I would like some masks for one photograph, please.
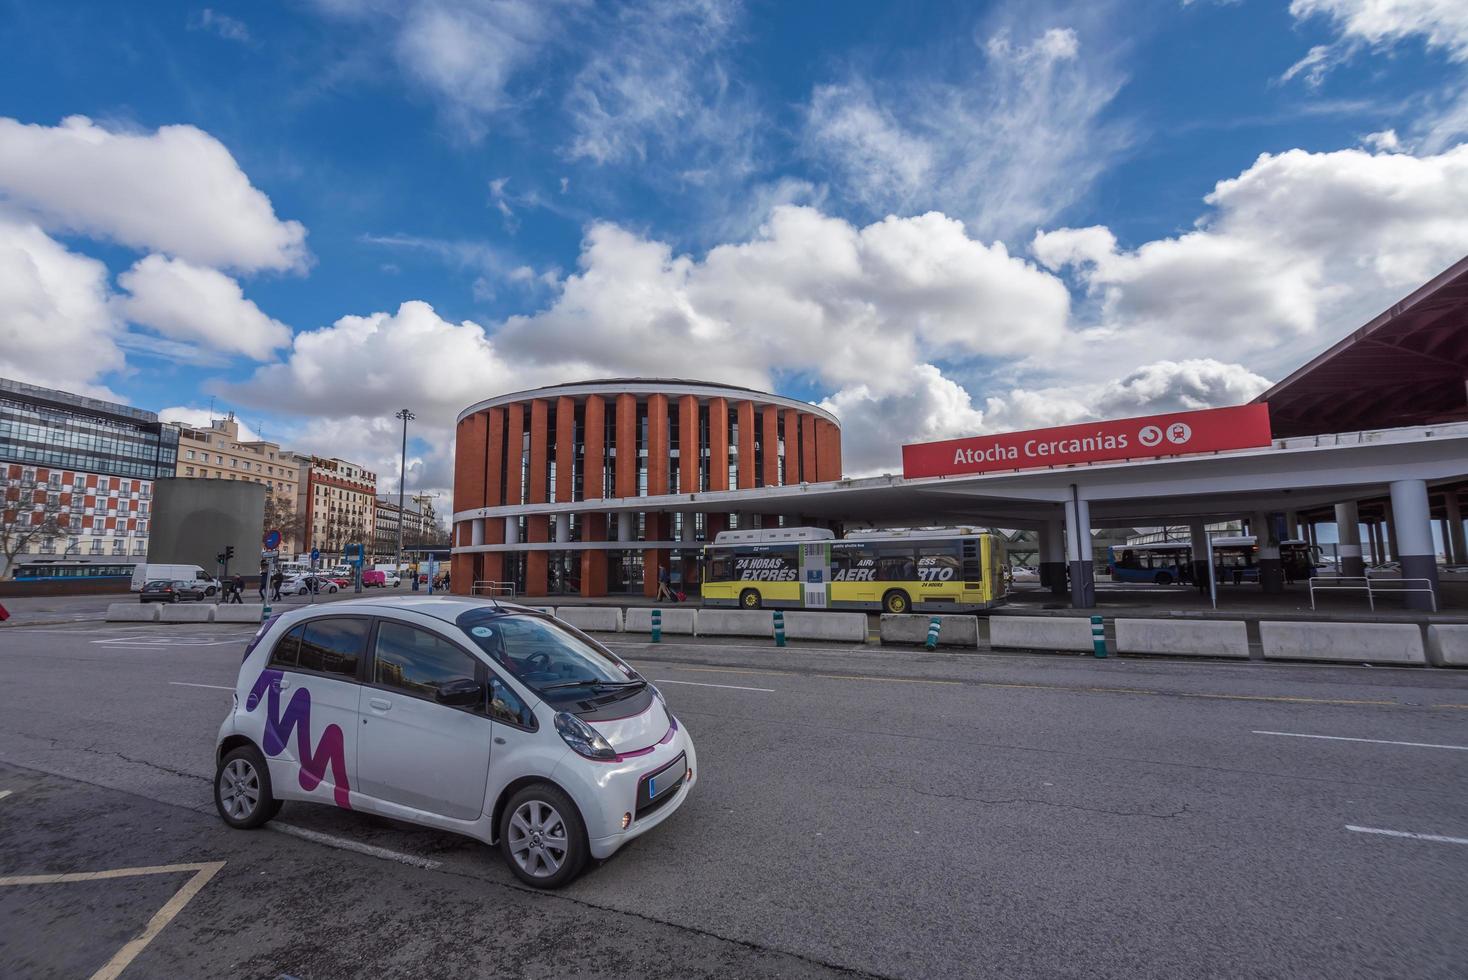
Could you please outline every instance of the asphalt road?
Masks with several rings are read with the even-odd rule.
[[[675,818],[552,898],[519,890],[493,850],[472,841],[323,807],[288,803],[276,823],[323,839],[227,831],[211,811],[212,741],[227,704],[246,630],[83,626],[0,630],[0,763],[0,773],[0,875],[216,861],[226,862],[124,974],[277,976],[684,975],[1458,977],[1468,954],[1468,673],[1429,670],[920,653],[709,642],[616,645],[663,688],[700,747],[700,784]],[[0,973],[41,954],[105,959],[190,872],[126,883],[140,892],[128,920],[115,893],[90,882],[20,888],[79,888],[98,909],[98,927],[75,949],[67,905],[17,903],[0,884]],[[377,858],[338,849],[337,844],[369,844],[391,853]]]

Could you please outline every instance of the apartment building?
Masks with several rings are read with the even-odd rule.
[[[298,511],[304,515],[305,539],[300,547],[303,552],[318,548],[323,554],[340,554],[347,544],[361,544],[372,547],[376,514],[376,474],[356,464],[341,459],[291,453],[298,465]]]
[[[376,502],[373,549],[377,555],[385,558],[395,556],[398,543],[399,524],[402,523],[402,543],[406,548],[440,543],[436,516],[430,496],[408,497],[405,501],[401,518],[395,499],[379,497]]]

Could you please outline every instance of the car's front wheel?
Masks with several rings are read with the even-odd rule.
[[[281,802],[273,797],[268,767],[260,753],[254,746],[242,746],[231,751],[221,760],[214,782],[214,797],[218,813],[228,825],[236,829],[255,829],[271,819],[280,811]]]
[[[502,813],[499,830],[500,849],[509,868],[522,882],[537,888],[551,889],[559,887],[574,879],[586,862],[589,851],[585,827],[574,803],[564,791],[547,783],[538,783],[521,789],[509,800]]]

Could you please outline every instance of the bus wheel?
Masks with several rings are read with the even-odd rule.
[[[761,606],[761,597],[759,591],[752,589],[746,589],[740,593],[739,600],[740,606],[745,609],[759,609]]]
[[[1159,572],[1154,580],[1156,584],[1163,586],[1172,584],[1173,579],[1170,573],[1164,572]]]
[[[886,612],[896,614],[906,613],[910,611],[911,605],[910,598],[905,592],[894,590],[887,593],[883,599],[883,607]]]

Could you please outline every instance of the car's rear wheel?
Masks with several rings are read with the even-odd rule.
[[[214,796],[217,810],[224,821],[234,829],[255,829],[271,819],[280,811],[281,802],[273,797],[268,766],[258,750],[252,746],[243,746],[230,752],[221,760],[214,782]]]
[[[1166,572],[1161,572],[1156,575],[1154,580],[1156,584],[1163,586],[1172,584],[1172,576]]]
[[[500,849],[510,869],[522,882],[537,888],[550,889],[560,887],[575,878],[585,864],[589,851],[585,827],[573,801],[560,789],[547,783],[537,783],[522,789],[509,800],[502,813],[499,831]]]
[[[897,614],[910,612],[911,602],[908,594],[898,589],[887,592],[883,599],[883,610],[889,613]]]
[[[739,602],[742,609],[755,610],[760,608],[762,603],[761,596],[757,590],[751,589],[746,589],[740,593]]]

